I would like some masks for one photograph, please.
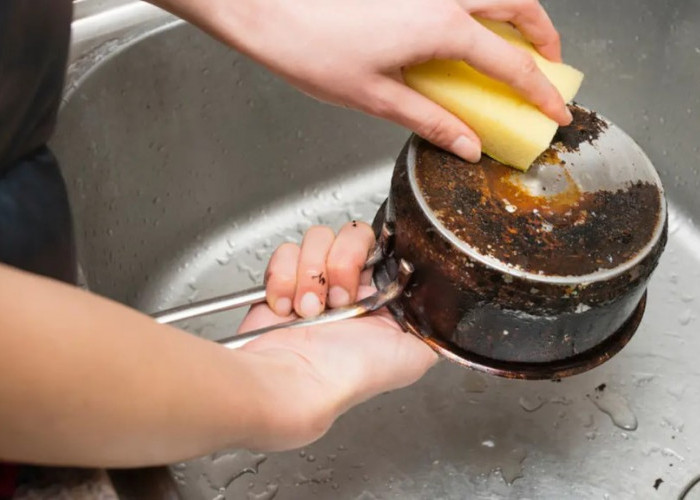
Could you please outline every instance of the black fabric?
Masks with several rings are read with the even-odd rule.
[[[0,177],[0,262],[32,272],[71,283],[75,283],[76,275],[75,254],[71,216],[65,186],[55,158],[45,146],[18,162]]]
[[[61,96],[68,50],[72,12],[72,0],[0,0],[0,173],[9,169],[17,161],[46,143],[52,133]]]

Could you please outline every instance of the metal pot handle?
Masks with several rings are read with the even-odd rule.
[[[357,317],[378,310],[401,295],[413,271],[413,265],[401,259],[398,276],[384,288],[372,295],[347,306],[325,311],[319,315],[311,318],[299,319],[256,330],[240,335],[232,336],[216,341],[229,348],[238,348],[263,334],[276,329],[305,327]],[[261,285],[250,289],[197,302],[154,313],[150,316],[157,322],[163,324],[168,324],[192,318],[230,310],[263,302],[266,298],[265,286]],[[364,269],[372,267],[383,259],[386,250],[393,233],[386,224],[382,229],[379,240],[370,254],[365,264]]]

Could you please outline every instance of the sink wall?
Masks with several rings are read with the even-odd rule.
[[[372,400],[343,416],[326,437],[304,450],[264,456],[232,449],[172,467],[172,476],[185,498],[342,498],[622,498],[675,497],[700,470],[700,371],[697,367],[700,284],[698,171],[700,126],[700,1],[589,1],[544,1],[562,34],[566,60],[587,73],[578,101],[606,115],[630,134],[648,154],[664,181],[670,204],[670,242],[649,290],[648,310],[636,337],[616,358],[592,371],[557,383],[510,381],[486,377],[443,362],[416,386]],[[370,219],[387,192],[393,161],[409,132],[354,112],[316,103],[248,60],[182,23],[167,24],[123,44],[118,39],[77,60],[53,145],[63,163],[77,221],[82,266],[92,290],[149,311],[242,288],[260,281],[266,260],[276,245],[285,240],[297,241],[309,225],[320,222],[336,227],[351,218]],[[231,333],[241,313],[229,313],[181,325],[192,333],[214,339]],[[631,415],[638,423],[637,430],[624,429]]]

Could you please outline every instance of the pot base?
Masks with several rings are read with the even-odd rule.
[[[576,355],[557,360],[533,363],[497,360],[468,351],[451,342],[432,336],[426,335],[407,320],[397,300],[391,302],[386,306],[404,330],[416,336],[443,357],[462,366],[504,378],[531,380],[559,379],[587,371],[605,362],[618,353],[629,341],[636,331],[642,319],[645,310],[647,293],[645,291],[633,312],[618,330],[593,347]],[[381,290],[394,280],[389,274],[387,262],[392,257],[390,249],[384,259],[375,265],[373,275],[375,285]],[[380,232],[386,209],[386,202],[378,211],[373,224],[378,239],[382,239]]]
[[[394,317],[404,330],[416,336],[445,358],[462,366],[493,375],[513,379],[539,380],[548,379],[559,379],[587,371],[605,362],[618,353],[629,341],[637,330],[643,316],[646,304],[646,291],[632,315],[628,319],[618,330],[596,346],[575,356],[551,362],[539,363],[506,362],[487,358],[465,350],[448,341],[424,335],[406,320],[396,302],[392,302],[387,306]],[[374,267],[374,280],[377,287],[381,289],[391,281],[387,273],[383,260]]]

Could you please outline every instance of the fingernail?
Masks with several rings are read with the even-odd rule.
[[[292,301],[288,298],[284,297],[278,299],[275,303],[275,313],[279,316],[286,316],[290,314],[292,309]]]
[[[574,115],[571,114],[571,111],[567,105],[564,109],[567,111],[563,114],[566,116],[566,122],[558,124],[563,126],[568,125],[573,121],[574,121]]]
[[[471,140],[463,135],[457,138],[452,144],[451,149],[457,155],[470,162],[475,163],[479,161],[481,157],[481,152],[479,147]]]
[[[349,293],[343,288],[339,286],[333,286],[329,292],[329,303],[331,307],[341,307],[349,304],[350,298]]]
[[[321,305],[318,297],[315,293],[311,292],[307,292],[302,298],[300,305],[301,312],[303,317],[312,317],[320,314],[321,310]]]
[[[566,115],[568,119],[568,121],[567,125],[571,123],[573,120],[573,116],[570,110],[567,105],[566,110]]]

